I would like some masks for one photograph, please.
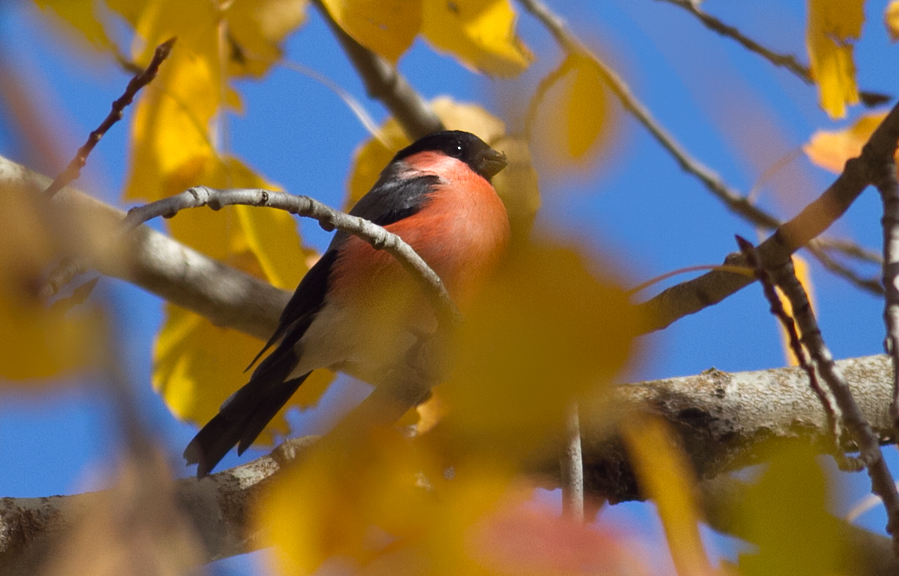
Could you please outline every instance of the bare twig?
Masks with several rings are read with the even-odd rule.
[[[848,458],[841,448],[841,430],[839,424],[839,415],[830,398],[818,381],[817,375],[801,344],[794,319],[786,312],[778,295],[775,290],[773,281],[767,270],[761,266],[752,243],[737,235],[736,237],[740,250],[747,262],[755,271],[756,276],[762,285],[764,294],[769,304],[771,313],[777,317],[787,334],[790,347],[799,365],[808,377],[811,388],[817,397],[824,410],[833,439],[833,456],[841,470],[858,471],[864,466],[856,459]]]
[[[887,532],[893,535],[894,550],[899,555],[899,493],[883,458],[877,437],[855,401],[846,381],[825,344],[804,289],[795,274],[792,263],[789,259],[771,270],[778,285],[791,303],[794,316],[800,326],[803,344],[813,359],[821,376],[827,384],[841,411],[843,422],[858,444],[860,451],[860,458],[867,468],[872,485],[872,491],[882,499],[888,515]]]
[[[774,370],[731,374],[710,370],[696,376],[622,385],[613,392],[616,405],[627,414],[629,410],[649,408],[671,423],[700,478],[717,477],[724,471],[759,462],[761,447],[769,448],[772,440],[808,442],[818,449],[827,449],[828,426],[802,371],[795,367]],[[309,437],[287,441],[268,455],[235,468],[213,474],[200,482],[193,478],[179,479],[175,488],[178,502],[196,527],[206,547],[207,561],[256,550],[261,543],[250,514],[272,475],[292,461],[306,457],[306,449],[319,439]],[[0,498],[0,576],[30,574],[28,559],[40,559],[41,550],[89,509],[91,494],[40,498]],[[599,496],[607,495],[613,503],[638,498],[639,494],[624,451],[610,435],[608,404],[585,402],[579,407],[583,440],[586,492]],[[885,408],[889,401],[891,382],[889,358],[882,355],[837,362],[861,403],[866,416],[886,443],[892,424]],[[533,471],[546,471],[545,486],[553,488],[560,486],[558,457],[546,457],[533,464]],[[874,555],[874,551],[864,547],[859,553]],[[403,409],[398,405],[385,422]],[[731,497],[726,503],[738,503],[743,500]],[[884,557],[882,548],[876,548],[879,559]],[[728,529],[713,520],[716,529]],[[385,417],[379,410],[372,418]]]
[[[255,189],[240,189],[218,190],[202,186],[198,186],[174,196],[131,209],[122,225],[128,230],[160,215],[169,218],[185,209],[206,206],[218,210],[229,205],[245,205],[281,209],[291,213],[316,219],[324,229],[330,231],[336,229],[352,234],[367,242],[377,249],[386,251],[396,258],[413,277],[422,284],[438,315],[446,326],[454,326],[458,321],[460,314],[439,277],[415,251],[398,236],[371,222],[333,209],[309,197],[292,195],[284,192]]]
[[[899,135],[899,105],[895,105],[874,132],[864,148],[861,156],[847,162],[843,172],[825,192],[795,217],[781,226],[756,249],[765,268],[774,269],[794,252],[819,235],[847,210],[850,205],[872,181],[872,171],[893,155]],[[662,329],[683,316],[694,313],[718,302],[750,283],[751,279],[726,271],[713,271],[698,278],[669,288],[640,306],[652,322],[647,326],[647,331]],[[725,260],[725,264],[742,266],[746,263],[740,255],[730,255]]]
[[[344,31],[333,19],[319,0],[312,2],[317,8],[348,56],[365,84],[369,96],[381,101],[399,123],[409,140],[414,141],[425,135],[445,129],[443,125],[430,106],[414,89],[395,67],[376,54],[361,45]]]
[[[562,499],[562,514],[581,523],[585,519],[584,502],[584,475],[578,402],[573,402],[569,407],[566,419],[566,440],[560,460]]]
[[[761,56],[776,66],[787,69],[804,82],[810,85],[814,83],[810,69],[798,61],[795,56],[776,53],[766,48],[743,34],[736,28],[725,23],[701,10],[696,2],[689,0],[663,0],[686,10],[701,21],[705,26],[721,35],[732,39],[736,41],[748,50]]]
[[[95,233],[85,238],[67,227],[59,232],[72,253],[83,255],[82,261],[102,274],[127,281],[170,302],[208,318],[216,326],[232,328],[263,340],[268,339],[276,328],[280,314],[290,297],[290,293],[202,254],[161,233],[144,226],[138,227],[121,242],[116,242],[122,249],[109,254],[109,247],[126,213],[68,186],[55,196],[53,202],[70,222],[87,222]],[[36,194],[47,187],[51,179],[0,156],[0,193],[15,191]]]
[[[150,63],[146,69],[132,78],[122,96],[113,102],[111,111],[97,129],[91,132],[86,142],[80,149],[64,171],[47,188],[44,192],[45,197],[51,198],[64,187],[79,177],[81,169],[86,164],[87,158],[104,134],[117,122],[122,118],[123,111],[133,100],[138,91],[148,84],[156,77],[160,65],[170,54],[176,38],[171,38],[157,47]]]
[[[884,318],[886,327],[885,347],[892,360],[894,370],[893,397],[890,406],[890,412],[899,439],[899,181],[897,181],[895,160],[891,158],[888,162],[884,163],[875,183],[881,195],[883,206],[882,224],[883,228],[883,267],[882,275],[885,298]]]
[[[806,247],[809,252],[828,270],[838,276],[846,280],[857,287],[870,293],[880,296],[884,293],[880,278],[874,277],[863,277],[857,272],[830,256],[826,250],[822,249],[817,241],[812,241]],[[815,240],[825,240],[822,238]]]
[[[610,68],[571,33],[564,21],[539,0],[517,0],[521,5],[541,22],[553,35],[562,48],[568,53],[589,59],[596,67],[597,71],[626,110],[645,127],[661,146],[667,150],[683,170],[699,179],[705,187],[724,203],[727,208],[756,225],[767,228],[776,228],[779,224],[778,219],[759,208],[738,192],[725,184],[715,172],[691,156],[659,122],[653,117],[651,113],[632,93],[624,81]]]
[[[883,261],[881,254],[873,250],[868,249],[859,245],[855,242],[851,240],[827,237],[823,237],[815,239],[814,244],[823,250],[838,252],[861,261],[881,266]]]

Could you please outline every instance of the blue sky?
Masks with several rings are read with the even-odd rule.
[[[754,186],[763,170],[804,143],[816,129],[838,127],[817,108],[814,89],[706,29],[679,8],[647,0],[618,0],[604,3],[552,2],[579,35],[617,68],[638,97],[695,157],[716,170],[728,184],[745,192]],[[690,177],[631,119],[624,115],[600,166],[569,178],[540,175],[544,206],[538,221],[542,231],[601,253],[633,284],[682,267],[718,263],[735,248],[733,234],[757,239],[756,230],[728,213],[699,183]],[[245,101],[245,113],[226,120],[231,151],[287,190],[341,205],[352,152],[367,135],[357,119],[335,95],[313,79],[279,66],[260,82],[242,81],[237,86]],[[108,406],[89,379],[39,393],[4,388],[0,411],[0,496],[38,496],[79,491],[98,482],[97,466],[109,466],[115,445]],[[113,63],[76,48],[43,21],[30,2],[0,3],[0,49],[29,81],[66,162],[106,113],[129,79]],[[784,365],[778,334],[757,286],[752,286],[715,307],[681,320],[662,333],[646,338],[646,355],[626,378],[633,380],[694,374],[713,366],[724,371],[756,370]],[[550,36],[532,19],[523,14],[518,29],[538,60],[516,83],[479,77],[419,41],[400,61],[400,69],[426,98],[449,94],[459,100],[480,101],[500,115],[510,93],[531,87],[557,63],[560,55]],[[176,421],[149,387],[150,357],[155,330],[161,321],[160,300],[122,282],[105,280],[99,285],[118,310],[129,373],[141,402],[174,462],[196,429]],[[812,264],[819,317],[826,340],[837,358],[881,353],[883,304]],[[804,59],[804,3],[766,1],[750,3],[706,2],[703,7],[770,47]],[[307,24],[286,42],[287,57],[324,74],[359,98],[378,121],[386,117],[382,106],[366,99],[362,85],[315,11],[310,10]],[[861,88],[899,96],[899,80],[894,73],[897,47],[889,44],[880,19],[885,3],[870,1],[862,42],[856,47]],[[784,218],[791,217],[834,179],[800,157],[761,188],[761,204]],[[115,204],[127,169],[127,123],[116,125],[94,151],[78,185]],[[879,251],[880,199],[869,189],[831,231]],[[300,432],[320,431],[336,409],[366,394],[364,385],[346,384],[327,397],[321,412],[299,422]],[[0,114],[0,154],[52,172],[65,166],[30,157]],[[606,516],[631,521],[659,533],[640,505],[614,507]],[[322,248],[329,236],[309,221],[300,223],[303,238]],[[868,491],[865,478],[843,483],[850,502]],[[249,571],[247,559],[225,562],[221,570]],[[875,511],[862,520],[880,530],[885,519]],[[895,449],[887,448],[895,471]],[[241,462],[232,456],[223,465]]]

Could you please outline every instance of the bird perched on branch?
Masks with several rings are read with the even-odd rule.
[[[183,453],[188,464],[198,463],[197,477],[206,476],[235,444],[239,455],[248,448],[314,369],[325,368],[344,372],[375,385],[403,358],[418,336],[436,329],[436,318],[421,288],[394,257],[345,232],[338,232],[318,262],[307,272],[282,313],[278,327],[258,357],[277,342],[275,350],[260,363],[244,386],[223,403],[218,414],[198,432]],[[459,131],[446,131],[426,136],[398,152],[381,173],[377,182],[349,213],[385,227],[408,243],[441,278],[454,301],[462,307],[500,258],[509,242],[509,223],[506,211],[491,183],[491,178],[506,166],[506,158],[473,134]]]

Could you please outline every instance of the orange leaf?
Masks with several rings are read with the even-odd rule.
[[[828,131],[820,130],[815,132],[808,143],[803,146],[803,150],[809,158],[812,163],[838,174],[843,171],[845,163],[850,159],[860,156],[863,146],[870,138],[876,128],[882,121],[886,115],[885,113],[875,113],[861,116],[855,123],[845,129],[834,131]]]

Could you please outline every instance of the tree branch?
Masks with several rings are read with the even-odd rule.
[[[341,45],[363,81],[369,96],[382,102],[399,123],[409,140],[414,141],[428,134],[445,129],[442,122],[433,111],[428,103],[415,90],[393,65],[360,44],[342,29],[334,20],[319,0],[313,0],[315,5]]]
[[[761,453],[773,442],[805,441],[823,452],[831,450],[830,433],[826,417],[800,368],[785,368],[774,370],[729,374],[712,369],[695,376],[617,386],[611,398],[581,404],[585,483],[586,492],[617,502],[642,498],[621,444],[609,427],[610,408],[624,417],[631,410],[649,410],[665,418],[677,432],[681,446],[689,456],[700,478],[711,478],[731,470],[759,462]],[[270,455],[199,481],[193,478],[178,479],[175,490],[187,516],[191,518],[206,546],[209,560],[254,550],[261,544],[251,529],[250,512],[270,477],[316,439],[308,438],[285,442]],[[0,576],[16,574],[24,556],[50,543],[86,512],[86,495],[28,499],[5,498],[0,501]],[[892,377],[889,357],[881,355],[837,362],[859,403],[859,407],[882,443],[890,440],[893,426],[887,408],[891,397]],[[529,467],[547,487],[559,487],[558,451],[535,460]],[[356,416],[389,422],[404,409],[398,404],[386,415],[381,412],[383,405],[367,415],[358,412],[343,421],[338,436],[358,429]]]
[[[216,210],[231,205],[245,205],[281,209],[291,213],[316,219],[327,232],[336,229],[356,236],[378,249],[389,253],[422,285],[442,324],[449,327],[458,323],[460,314],[440,278],[416,252],[398,236],[367,220],[335,210],[309,197],[293,195],[285,192],[256,189],[236,189],[218,190],[203,186],[197,186],[179,194],[131,209],[123,223],[126,230],[160,216],[172,218],[181,210],[206,206]]]
[[[897,104],[878,126],[865,146],[861,156],[847,162],[843,172],[826,191],[791,220],[783,224],[757,248],[760,260],[766,268],[775,269],[790,258],[791,254],[820,234],[843,214],[868,185],[872,184],[874,176],[882,173],[881,166],[891,162],[899,136],[899,104]],[[750,283],[752,279],[731,272],[713,271],[700,277],[668,289],[640,305],[653,322],[647,331],[662,329],[683,316],[697,312],[722,300]],[[732,254],[725,259],[726,265],[745,266],[745,260],[739,255]]]
[[[96,130],[91,132],[86,142],[78,151],[65,170],[43,191],[46,197],[51,198],[60,190],[79,177],[81,169],[86,163],[87,158],[101,138],[114,124],[121,120],[123,111],[133,100],[139,90],[154,80],[161,64],[170,54],[176,39],[174,37],[158,45],[147,68],[134,76],[128,84],[122,96],[113,102],[111,111]]]
[[[108,257],[108,246],[126,214],[73,188],[65,188],[53,198],[53,203],[65,211],[66,221],[81,223],[99,232],[92,235],[94,242],[75,237],[64,238],[72,253],[87,260],[88,264],[103,274],[128,281],[177,305],[193,311],[209,319],[216,325],[236,329],[265,341],[276,328],[281,311],[289,299],[289,293],[210,258],[146,226],[140,226],[128,235],[126,248],[122,251],[127,257],[126,261]],[[50,179],[0,156],[0,193],[28,192],[38,194],[47,187]]]

